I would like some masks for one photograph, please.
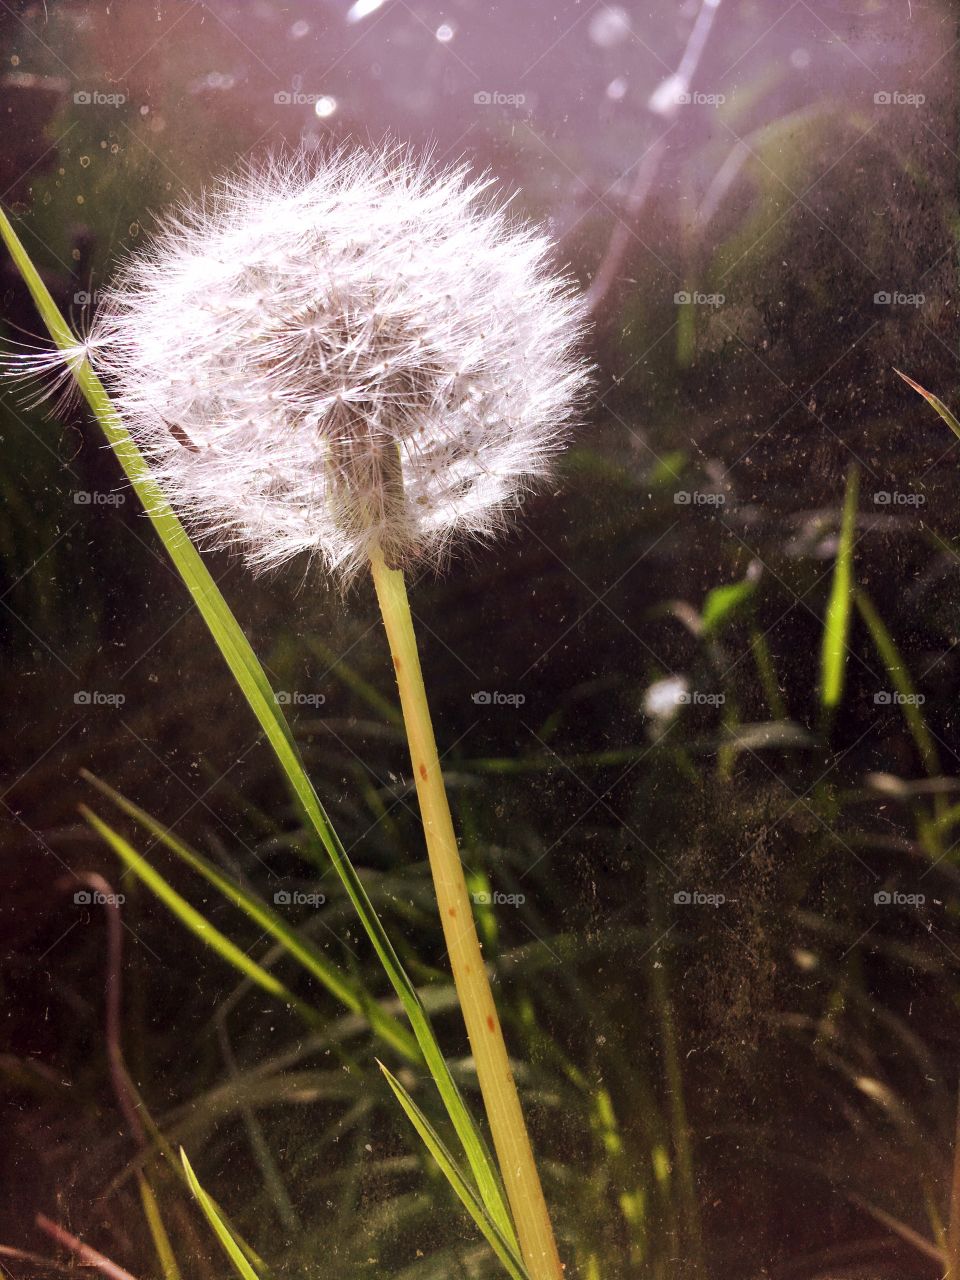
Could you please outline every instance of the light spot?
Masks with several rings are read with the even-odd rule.
[[[643,710],[645,714],[657,720],[666,720],[672,717],[686,700],[688,696],[689,683],[685,676],[671,676],[653,682],[645,692],[643,700]]]
[[[455,33],[453,27],[447,23],[443,23],[436,29],[435,36],[438,42],[445,43],[449,43],[453,38]]]
[[[325,119],[330,117],[336,112],[338,104],[336,98],[328,95],[322,95],[317,100],[314,107],[314,111],[318,118]]]
[[[591,41],[602,48],[612,48],[626,40],[630,34],[631,28],[630,17],[626,10],[619,6],[602,6],[593,14],[588,27],[588,34]]]
[[[385,2],[385,0],[355,0],[346,14],[346,21],[349,23],[355,23],[377,11]]]

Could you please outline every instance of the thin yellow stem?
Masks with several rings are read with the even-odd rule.
[[[431,869],[448,953],[503,1181],[517,1229],[523,1259],[532,1280],[564,1280],[562,1268],[480,946],[440,766],[403,574],[387,567],[381,555],[371,556],[372,573],[394,664]]]

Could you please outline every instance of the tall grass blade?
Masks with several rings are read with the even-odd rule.
[[[236,1243],[230,1231],[217,1212],[211,1199],[202,1188],[182,1147],[180,1153],[188,1183],[206,1218],[213,1229],[225,1253],[242,1280],[259,1280],[258,1276]]]
[[[403,1086],[381,1062],[377,1063],[404,1111],[456,1194],[479,1228],[513,1280],[530,1280],[517,1253],[504,1237],[455,1161],[420,1109]]]
[[[829,711],[837,707],[842,697],[852,605],[853,577],[853,557],[859,485],[859,472],[855,466],[851,466],[847,480],[840,536],[822,640],[820,693],[822,706]]]
[[[482,1200],[507,1240],[515,1241],[514,1230],[496,1168],[486,1144],[461,1095],[445,1061],[415,987],[403,967],[340,840],[334,830],[305,769],[291,731],[279,707],[257,657],[200,556],[170,506],[91,366],[85,359],[73,366],[76,382],[131,483],[265,735],[309,823],[323,845],[402,1004],[475,1177]],[[54,343],[62,350],[76,351],[77,342],[4,211],[0,208],[0,235],[18,268]]]
[[[927,773],[932,777],[940,775],[940,762],[934,741],[920,708],[917,695],[908,669],[894,641],[869,597],[864,591],[858,588],[855,592],[856,604],[885,668],[894,690],[899,696],[899,705]]]
[[[164,1279],[165,1280],[182,1280],[180,1271],[160,1210],[156,1197],[144,1174],[138,1170],[137,1178],[142,1205]]]
[[[774,720],[789,720],[789,712],[779,682],[772,654],[765,635],[756,626],[751,629],[750,643],[751,649],[766,701]]]

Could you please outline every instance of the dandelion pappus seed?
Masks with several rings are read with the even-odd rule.
[[[316,557],[342,582],[364,567],[376,548],[392,566],[440,559],[458,536],[490,538],[550,467],[584,398],[589,372],[579,350],[586,312],[572,281],[551,266],[552,242],[537,228],[524,224],[465,166],[435,169],[398,147],[339,151],[321,158],[287,154],[225,177],[201,200],[174,213],[129,258],[96,312],[84,353],[107,386],[129,430],[182,519],[208,544],[236,546],[255,569],[270,569],[302,554]]]

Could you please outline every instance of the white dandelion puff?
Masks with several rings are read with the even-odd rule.
[[[198,204],[181,210],[124,266],[115,285],[106,291],[81,352],[106,382],[121,416],[171,501],[193,531],[207,542],[240,547],[253,568],[270,569],[306,552],[346,580],[378,550],[391,565],[439,559],[457,535],[491,536],[531,484],[546,474],[582,400],[589,374],[579,350],[584,310],[571,280],[550,267],[552,243],[540,230],[523,224],[490,195],[490,178],[472,178],[465,166],[435,172],[405,151],[341,151],[315,164],[303,157],[281,157],[223,180]]]

